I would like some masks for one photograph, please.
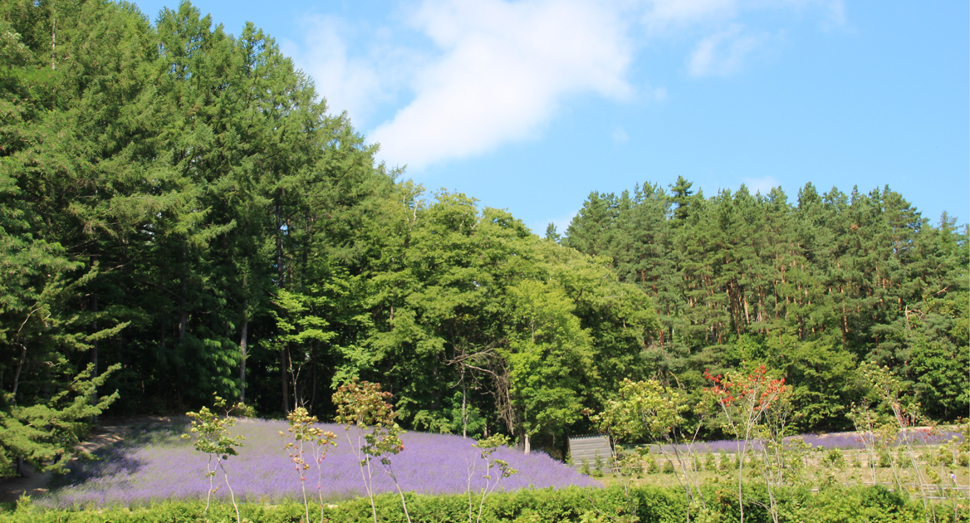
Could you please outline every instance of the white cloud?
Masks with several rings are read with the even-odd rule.
[[[739,24],[733,24],[727,29],[716,33],[703,39],[695,48],[689,59],[688,66],[689,73],[695,77],[718,76],[725,76],[738,72],[747,58],[773,39],[767,34],[752,35],[745,33],[743,26]]]
[[[358,129],[368,129],[368,141],[381,143],[379,157],[392,165],[408,165],[412,173],[432,164],[482,154],[506,144],[537,138],[574,95],[589,95],[623,101],[638,99],[663,103],[668,97],[667,89],[642,83],[635,89],[630,81],[631,65],[645,46],[661,38],[681,39],[707,35],[694,46],[686,64],[692,77],[726,76],[740,71],[752,58],[763,55],[777,37],[767,32],[750,30],[735,20],[753,9],[800,10],[808,6],[820,7],[834,24],[844,24],[842,0],[478,0],[416,0],[396,12],[413,12],[409,18],[388,19],[378,25],[332,17],[309,17],[302,22],[308,35],[302,45],[283,44],[296,63],[316,80],[318,91],[326,97],[332,112],[348,111]]]
[[[430,38],[443,53],[438,60],[419,71],[414,79],[415,99],[391,119],[375,129],[370,137],[381,144],[381,156],[391,164],[405,164],[418,169],[435,162],[479,154],[509,142],[536,137],[568,95],[589,92],[615,99],[627,99],[634,93],[625,76],[633,54],[632,45],[625,39],[625,26],[617,11],[576,0],[541,0],[511,4],[500,0],[465,2],[454,0],[427,0],[411,22]]]
[[[763,195],[767,195],[772,189],[781,185],[776,179],[771,176],[766,176],[759,178],[744,178],[744,183],[751,194],[756,194],[760,192]]]
[[[366,123],[382,105],[394,102],[407,82],[408,77],[420,61],[420,56],[406,47],[395,45],[388,39],[392,36],[387,30],[359,27],[346,20],[331,16],[313,16],[301,21],[307,35],[305,41],[299,45],[289,42],[283,44],[285,53],[293,57],[298,67],[315,79],[317,92],[326,98],[329,111],[338,114],[346,110],[358,126]],[[364,33],[370,40],[368,46],[362,49],[351,45]],[[386,35],[383,39],[373,37],[381,34]],[[352,55],[350,49],[359,51]]]

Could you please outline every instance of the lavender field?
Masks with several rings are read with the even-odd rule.
[[[855,432],[844,432],[817,435],[813,434],[786,437],[785,442],[791,442],[797,439],[809,445],[813,448],[850,450],[865,448],[865,435]],[[897,436],[896,445],[908,442],[917,445],[937,445],[948,441],[955,436],[962,440],[964,436],[959,432],[950,430],[912,429]],[[693,451],[698,454],[727,452],[733,453],[738,451],[738,440],[718,440],[717,441],[699,442],[693,445]],[[741,447],[760,450],[761,443],[756,440],[745,443],[741,442]],[[679,450],[686,451],[687,445],[677,445]],[[661,447],[655,446],[652,452],[661,452]],[[670,446],[664,445],[664,450],[670,450]]]
[[[195,452],[189,442],[179,438],[185,427],[147,429],[128,437],[126,442],[100,452],[101,459],[78,466],[52,489],[48,496],[37,501],[38,505],[61,508],[135,504],[168,499],[204,499],[207,491],[206,456]],[[471,440],[456,436],[410,432],[402,436],[406,449],[392,459],[392,467],[403,490],[424,494],[462,493],[468,486],[470,467],[474,467],[470,489],[476,491],[484,485],[485,463]],[[270,502],[300,497],[300,479],[284,447],[285,441],[278,433],[287,429],[286,421],[240,420],[232,432],[246,437],[238,454],[224,462],[237,500],[256,502]],[[501,448],[492,457],[508,461],[519,473],[500,481],[499,490],[514,490],[524,488],[560,488],[572,485],[598,487],[598,483],[542,453],[523,454],[512,449]],[[351,451],[343,427],[322,423],[321,428],[337,433],[339,446],[330,449],[323,463],[322,489],[326,500],[337,500],[366,495],[357,462]],[[391,492],[395,487],[379,464],[374,463],[375,492]],[[317,472],[313,467],[307,473],[307,494],[316,496]],[[221,486],[215,496],[226,500],[229,494],[219,474]]]

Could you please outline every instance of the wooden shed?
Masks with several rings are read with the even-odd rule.
[[[588,436],[573,437],[569,438],[569,450],[572,463],[574,467],[580,467],[584,460],[591,465],[595,464],[597,457],[604,463],[609,463],[612,453],[609,438],[604,435],[592,435]]]

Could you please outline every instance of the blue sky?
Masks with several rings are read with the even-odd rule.
[[[793,202],[800,188],[811,181],[822,193],[835,186],[848,194],[856,184],[863,193],[889,184],[935,224],[944,210],[965,224],[970,216],[970,11],[968,2],[860,2],[849,0],[544,0],[299,1],[197,0],[193,4],[237,35],[247,20],[266,30],[311,78],[334,112],[346,111],[368,141],[381,143],[379,158],[391,165],[407,165],[405,175],[429,189],[457,190],[479,199],[482,206],[506,208],[540,234],[554,221],[561,233],[591,191],[616,192],[647,182],[668,186],[682,175],[708,195],[745,184],[754,192],[780,185]],[[161,7],[177,7],[173,0],[139,0],[134,2],[154,21]]]

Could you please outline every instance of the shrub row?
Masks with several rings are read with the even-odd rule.
[[[620,487],[594,489],[573,487],[557,490],[532,488],[489,496],[482,513],[482,522],[591,522],[621,520],[648,523],[680,523],[686,520],[688,508],[682,492],[672,488],[642,487],[631,489],[628,496]],[[927,520],[923,505],[882,487],[834,487],[815,493],[802,489],[790,489],[778,492],[780,521],[797,521],[862,523],[903,522],[921,523]],[[235,512],[229,503],[215,503],[204,517],[204,502],[173,501],[138,507],[112,507],[94,510],[44,510],[24,503],[14,511],[0,514],[0,523],[172,523],[235,522]],[[464,495],[430,496],[408,494],[408,509],[414,523],[446,523],[467,521],[469,517],[468,498]],[[244,503],[240,508],[243,519],[254,523],[299,523],[304,513],[303,505],[294,502],[279,504]],[[727,523],[738,522],[737,497],[732,488],[713,485],[703,491],[708,512],[706,519]],[[359,498],[328,505],[323,508],[324,521],[331,523],[353,523],[370,521],[372,517],[368,498]],[[375,499],[380,523],[406,523],[399,498],[394,495],[382,495]],[[751,485],[751,494],[746,494],[745,521],[752,523],[769,523],[771,518],[764,506],[764,492]],[[969,510],[965,501],[963,507],[936,506],[937,521],[965,520]],[[478,504],[473,495],[473,521],[477,518]],[[317,520],[321,511],[317,510],[310,518]],[[699,516],[695,505],[693,517]]]

